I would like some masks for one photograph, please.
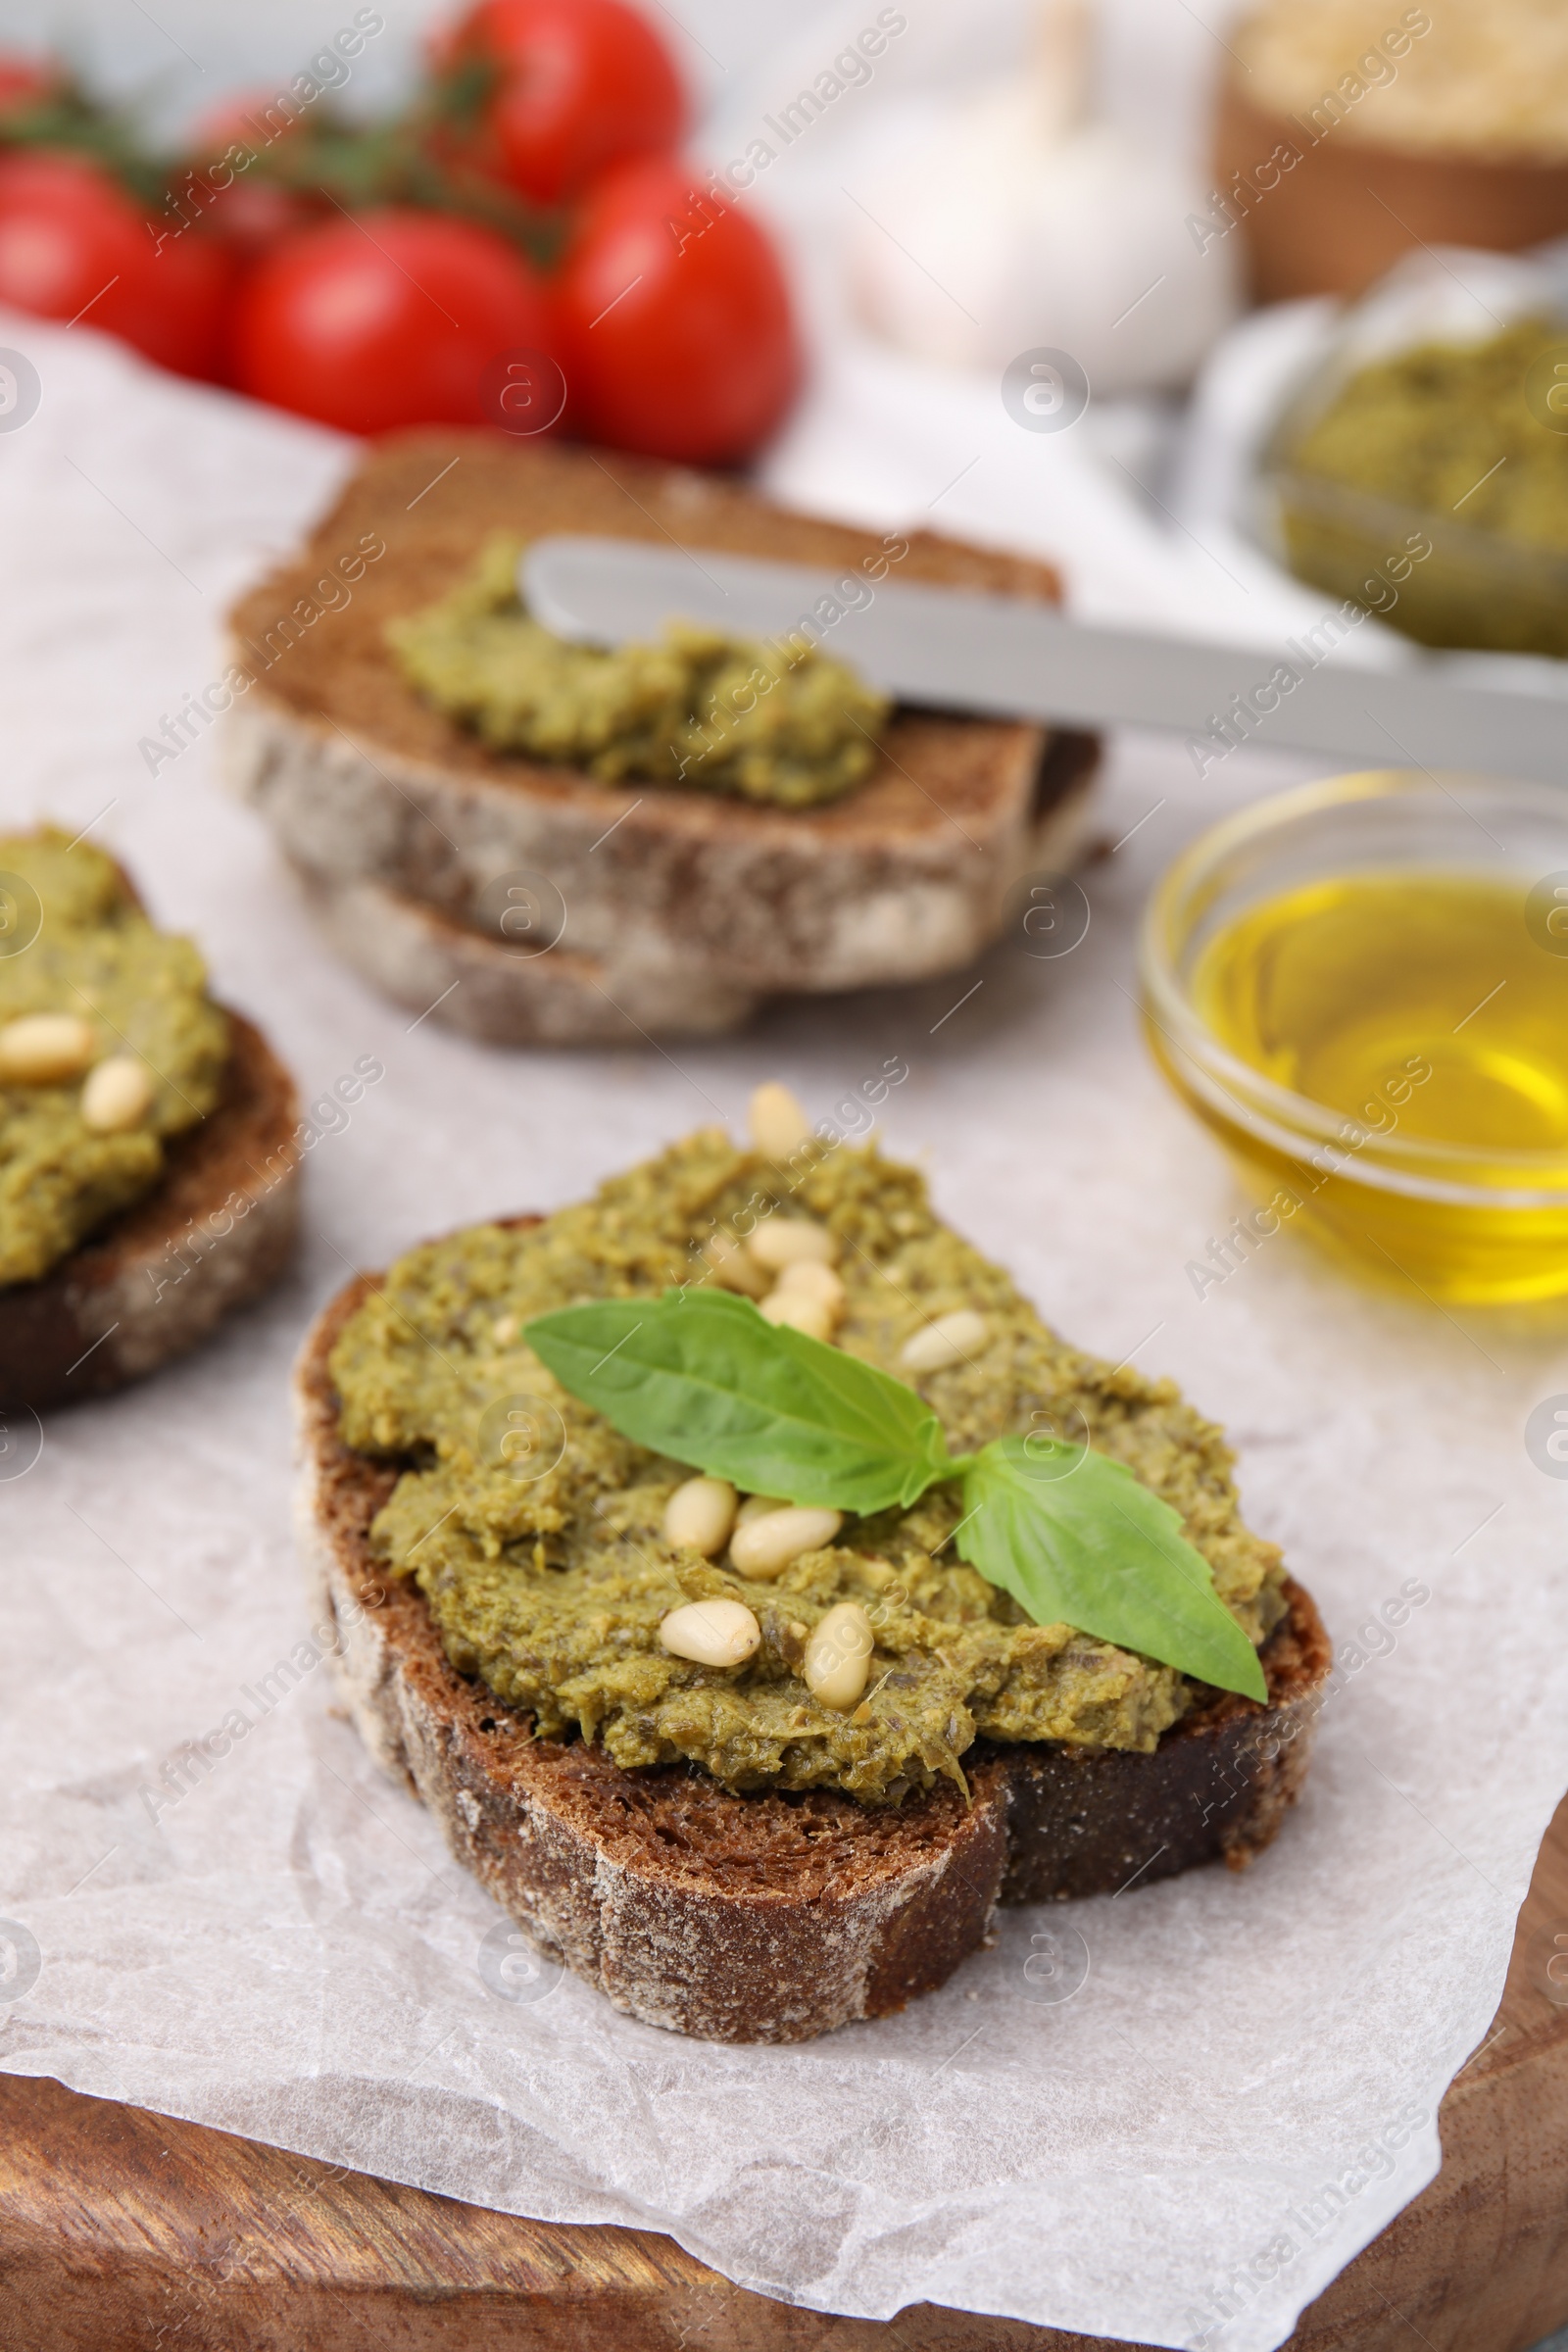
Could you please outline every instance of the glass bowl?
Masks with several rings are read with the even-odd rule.
[[[1381,614],[1391,626],[1430,648],[1568,657],[1568,555],[1524,545],[1294,466],[1289,441],[1280,441],[1265,457],[1264,479],[1274,496],[1276,547],[1295,578]]]
[[[1225,1146],[1259,1205],[1210,1250],[1218,1280],[1284,1227],[1307,1232],[1348,1262],[1440,1299],[1506,1302],[1568,1294],[1568,792],[1523,782],[1396,770],[1340,776],[1271,797],[1209,829],[1180,855],[1152,894],[1139,952],[1146,1031],[1155,1058],[1180,1095]],[[1232,1051],[1200,1002],[1209,950],[1249,914],[1300,891],[1308,906],[1348,880],[1351,892],[1394,883],[1399,895],[1382,901],[1430,922],[1452,889],[1492,884],[1517,900],[1519,931],[1500,936],[1515,981],[1510,1009],[1502,985],[1462,1016],[1441,998],[1469,979],[1457,957],[1420,1018],[1399,999],[1384,1079],[1349,1100],[1315,1101]],[[1549,1098],[1541,1113],[1545,1142],[1527,1149],[1477,1140],[1454,1110],[1531,1085]],[[1535,1008],[1534,1043],[1554,1052],[1560,991],[1561,1086],[1510,1046],[1508,1023]],[[1386,955],[1396,1001],[1399,945],[1387,930],[1372,951]],[[1373,989],[1345,1015],[1375,1027],[1380,1011]],[[1433,1088],[1404,1074],[1425,1058],[1443,1082]]]
[[[1430,647],[1568,657],[1568,546],[1527,542],[1484,525],[1457,508],[1419,505],[1325,474],[1299,462],[1306,432],[1361,370],[1431,344],[1461,348],[1491,345],[1504,328],[1533,318],[1560,325],[1563,340],[1553,351],[1568,363],[1568,247],[1566,243],[1531,256],[1422,252],[1409,256],[1340,318],[1290,393],[1260,453],[1252,502],[1254,533],[1298,579],[1379,613],[1391,627]],[[1547,391],[1521,377],[1513,431],[1544,450],[1568,432],[1559,386]],[[1498,471],[1517,443],[1499,429],[1485,441]],[[1454,441],[1467,447],[1474,436],[1458,413],[1451,421]],[[1485,453],[1476,460],[1477,489],[1488,476]]]

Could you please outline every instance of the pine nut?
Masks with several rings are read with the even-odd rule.
[[[741,1664],[758,1650],[761,1638],[759,1623],[752,1611],[739,1601],[719,1597],[687,1603],[666,1614],[660,1626],[661,1644],[673,1655],[710,1667],[728,1667]]]
[[[759,1154],[780,1164],[810,1138],[810,1124],[801,1103],[788,1089],[774,1081],[756,1088],[750,1102],[750,1127],[753,1146]]]
[[[727,1233],[717,1232],[705,1244],[704,1254],[717,1282],[723,1287],[755,1298],[765,1296],[769,1287],[768,1277],[743,1244]]]
[[[790,1327],[824,1343],[831,1340],[835,1322],[831,1308],[820,1300],[801,1292],[780,1287],[760,1301],[760,1312],[771,1323]]]
[[[904,1367],[914,1372],[931,1372],[949,1367],[977,1351],[989,1338],[989,1327],[985,1317],[973,1308],[959,1308],[935,1319],[910,1338],[902,1348],[899,1360]]]
[[[843,1514],[832,1509],[786,1505],[738,1525],[731,1542],[730,1558],[737,1571],[764,1580],[778,1575],[798,1557],[830,1544],[842,1525]]]
[[[91,1064],[96,1047],[94,1031],[87,1021],[71,1014],[35,1014],[19,1017],[0,1026],[0,1082],[39,1085],[70,1083],[82,1075]]]
[[[820,1300],[837,1316],[842,1313],[846,1298],[845,1285],[831,1266],[809,1259],[801,1259],[783,1267],[775,1291],[797,1293]]]
[[[776,1215],[757,1227],[748,1244],[753,1259],[775,1275],[791,1264],[804,1260],[830,1265],[838,1255],[837,1241],[827,1227],[800,1217]]]
[[[720,1479],[701,1475],[685,1481],[669,1497],[663,1515],[664,1540],[672,1546],[692,1548],[709,1558],[718,1554],[728,1541],[735,1521],[737,1500],[735,1487]]]
[[[90,1071],[82,1090],[79,1107],[84,1124],[95,1131],[107,1133],[127,1130],[141,1123],[153,1101],[156,1086],[148,1066],[134,1056],[122,1054],[107,1058]]]
[[[858,1705],[868,1680],[873,1642],[872,1629],[864,1610],[856,1602],[846,1600],[829,1609],[808,1641],[802,1677],[820,1705],[844,1713]]]
[[[741,1503],[737,1518],[737,1526],[747,1526],[760,1517],[791,1507],[784,1498],[753,1494],[747,1496]]]

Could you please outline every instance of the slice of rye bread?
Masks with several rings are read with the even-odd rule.
[[[485,1044],[504,1046],[639,1045],[654,1035],[690,1038],[723,1034],[743,1024],[760,1007],[761,998],[700,970],[638,970],[632,974],[561,944],[549,953],[526,957],[435,907],[372,880],[335,881],[296,862],[294,869],[305,898],[330,945],[369,983],[396,1003]]]
[[[1113,1893],[1220,1858],[1239,1869],[1273,1838],[1304,1777],[1332,1653],[1314,1603],[1293,1581],[1287,1616],[1262,1650],[1269,1706],[1221,1692],[1166,1732],[1152,1755],[979,1742],[964,1759],[970,1802],[950,1784],[876,1810],[833,1790],[730,1794],[696,1766],[623,1771],[591,1742],[532,1738],[530,1719],[452,1668],[423,1596],[412,1581],[386,1577],[371,1554],[368,1532],[399,1472],[343,1445],[327,1360],[338,1333],[378,1278],[362,1275],[326,1304],[307,1337],[295,1377],[300,1457],[297,1534],[351,1714],[371,1754],[434,1812],[450,1848],[536,1942],[643,2022],[716,2040],[790,2042],[895,2010],[945,1982],[965,1956],[989,1940],[995,1905]]]
[[[223,722],[220,758],[226,779],[264,813],[289,859],[312,874],[351,956],[365,928],[340,918],[346,894],[368,886],[424,906],[504,949],[515,946],[495,927],[499,878],[543,876],[564,906],[566,946],[595,964],[594,980],[649,1026],[628,994],[647,980],[672,991],[667,1026],[716,1027],[720,990],[736,1020],[761,996],[905,983],[962,967],[1001,933],[1021,875],[1069,861],[1081,842],[1098,748],[1093,737],[903,709],[894,714],[869,781],[835,805],[794,811],[647,783],[612,785],[487,747],[424,703],[405,681],[383,640],[386,620],[428,605],[467,570],[489,530],[598,532],[854,568],[885,555],[880,536],[787,513],[731,482],[623,456],[429,431],[394,438],[368,457],[300,556],[243,597],[231,616],[233,662],[249,682]],[[1055,602],[1059,583],[1049,565],[914,532],[892,574]],[[543,986],[536,962],[514,956],[513,996]],[[607,1012],[584,982],[581,1017],[604,1028]],[[679,998],[699,974],[710,986],[693,1015]],[[383,945],[367,974],[384,986],[394,953]]]
[[[292,1079],[256,1027],[230,1009],[232,1049],[219,1104],[202,1123],[169,1141],[162,1180],[40,1280],[0,1289],[0,1409],[43,1408],[115,1391],[195,1347],[228,1314],[258,1297],[281,1274],[296,1245],[299,1211],[298,1102]]]
[[[424,902],[370,879],[337,881],[291,859],[306,899],[328,939],[364,978],[398,1003],[484,1043],[505,1046],[635,1045],[653,1035],[691,1037],[722,1034],[743,1025],[763,1004],[764,997],[691,962],[624,964],[583,955],[564,942],[548,953],[527,955]],[[1065,789],[1049,797],[1046,812],[1034,829],[1032,858],[1037,870],[1063,870],[1075,861],[1083,841],[1083,795]],[[1053,736],[1046,761],[1064,772],[1086,772],[1085,738]]]

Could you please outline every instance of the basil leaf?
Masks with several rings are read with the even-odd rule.
[[[1155,1659],[1204,1683],[1267,1701],[1265,1679],[1251,1642],[1215,1593],[1210,1566],[1181,1534],[1181,1518],[1121,1464],[1098,1451],[1013,1436],[987,1445],[964,1470],[965,1518],[956,1532],[958,1552],[991,1582],[1010,1593],[1037,1623],[1064,1622],[1089,1635]]]
[[[704,1289],[656,1298],[614,1299],[555,1310],[528,1323],[522,1335],[562,1385],[636,1443],[753,1492],[862,1515],[914,1501],[936,1479],[953,1474],[937,1417],[912,1389],[850,1354],[762,1317],[753,1302],[731,1294]]]

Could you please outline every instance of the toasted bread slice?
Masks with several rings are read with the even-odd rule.
[[[722,1034],[742,1024],[761,1003],[760,995],[695,969],[639,969],[633,974],[562,944],[547,954],[520,957],[507,945],[425,903],[373,880],[335,881],[299,862],[293,870],[327,939],[361,974],[394,1002],[489,1045],[641,1045],[651,1034],[695,1037]]]
[[[0,1288],[0,1407],[38,1409],[114,1391],[198,1345],[230,1312],[255,1298],[280,1275],[292,1252],[298,1229],[299,1153],[294,1137],[301,1113],[292,1080],[255,1026],[231,1010],[232,1051],[220,1102],[205,1121],[169,1141],[162,1180],[39,1281]]]
[[[964,1757],[969,1801],[948,1781],[894,1807],[868,1808],[834,1790],[731,1794],[695,1766],[624,1771],[593,1744],[533,1738],[530,1720],[450,1666],[425,1600],[412,1581],[384,1580],[370,1551],[369,1527],[399,1472],[343,1445],[328,1361],[337,1336],[377,1279],[363,1275],[340,1292],[312,1326],[295,1375],[300,1462],[298,1535],[348,1704],[370,1752],[432,1809],[451,1849],[536,1942],[643,2022],[716,2040],[797,2042],[858,2018],[885,2015],[940,1984],[988,1937],[996,1904],[1114,1893],[1220,1857],[1239,1869],[1272,1839],[1303,1778],[1331,1659],[1327,1638],[1309,1594],[1290,1584],[1288,1613],[1262,1651],[1270,1704],[1220,1693],[1166,1732],[1152,1754],[980,1743]]]
[[[832,806],[785,810],[706,792],[644,784],[611,785],[488,747],[424,703],[407,683],[383,641],[385,622],[435,600],[468,569],[489,530],[601,532],[845,567],[887,557],[880,537],[777,510],[739,485],[642,461],[453,432],[423,432],[385,443],[367,460],[299,558],[247,594],[232,613],[232,660],[246,682],[223,725],[227,779],[263,812],[292,863],[308,872],[337,942],[373,981],[412,1003],[417,990],[391,971],[418,960],[373,940],[363,917],[366,890],[431,908],[502,955],[510,944],[491,927],[483,895],[501,876],[543,875],[564,908],[564,946],[593,963],[593,985],[557,985],[538,958],[511,957],[512,1036],[593,1041],[606,1034],[608,999],[647,1031],[708,1030],[741,1021],[762,996],[911,982],[963,966],[1000,934],[1022,874],[1067,863],[1080,846],[1098,746],[1084,735],[1054,737],[1036,726],[898,710],[868,782]],[[913,533],[893,574],[1055,601],[1056,575],[1041,564]],[[460,984],[434,1017],[493,1035],[455,1002],[471,985],[456,954],[448,965]],[[568,1027],[565,1009],[576,993],[581,1026]]]
[[[683,956],[670,964],[588,956],[564,942],[551,953],[528,955],[422,901],[372,879],[337,881],[295,861],[295,876],[328,939],[365,977],[394,1001],[421,1013],[432,1008],[444,1023],[484,1043],[503,1045],[635,1045],[653,1034],[694,1036],[720,1035],[743,1024],[764,1002],[764,991],[743,988]],[[1034,833],[1034,861],[1042,869],[1065,868],[1075,860],[1082,841],[1083,789],[1079,781],[1053,797]],[[1062,772],[1082,780],[1092,762],[1083,737],[1054,737],[1053,758]]]

